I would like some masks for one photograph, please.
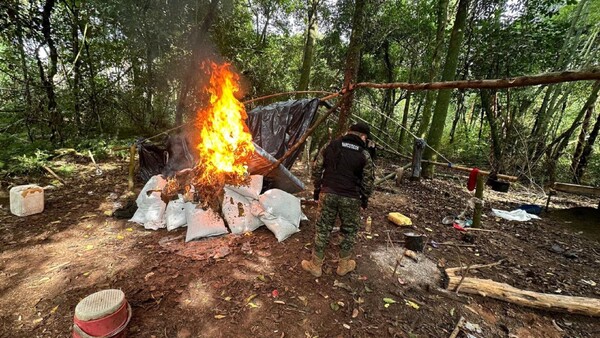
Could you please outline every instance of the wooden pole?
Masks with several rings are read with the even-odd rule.
[[[287,152],[279,159],[266,169],[265,176],[279,166],[282,162],[301,146],[306,140],[317,128],[321,124],[339,107],[342,101],[341,100],[320,117],[315,122],[293,146],[289,148]]]
[[[424,139],[420,138],[416,138],[414,143],[413,150],[412,173],[411,180],[420,180],[422,166],[421,165],[423,152],[426,144]]]
[[[372,83],[366,82],[358,83],[350,88],[353,89],[364,87],[384,89],[396,88],[414,91],[415,90],[454,89],[493,89],[519,87],[552,84],[556,83],[589,80],[600,80],[600,67],[596,67],[585,70],[569,71],[548,73],[530,76],[524,76],[505,79],[475,80],[453,81],[422,83],[408,83],[404,82],[396,83]]]
[[[130,157],[129,166],[128,185],[128,189],[133,192],[134,186],[134,173],[135,163],[136,145],[132,144],[130,148]]]
[[[455,170],[467,172],[472,172],[473,168],[466,167],[449,163],[444,163],[428,160],[422,160],[423,163],[428,163],[434,165],[450,168]],[[515,181],[519,178],[515,176],[506,175],[502,174],[497,174],[497,178],[509,181]],[[489,176],[491,173],[488,171],[480,170],[479,173],[480,175]]]
[[[478,172],[475,196],[480,200],[475,203],[473,221],[473,225],[472,223],[473,228],[479,228],[481,225],[482,207],[484,187],[484,175]]]

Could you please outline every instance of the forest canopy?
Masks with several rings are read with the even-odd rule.
[[[245,91],[242,101],[279,92],[306,91],[337,92],[353,83],[425,82],[480,79],[497,79],[569,70],[585,70],[600,66],[600,0],[534,0],[525,2],[513,0],[354,0],[196,0],[141,0],[45,0],[39,1],[5,0],[0,3],[0,142],[7,145],[0,150],[0,176],[32,173],[59,148],[89,149],[99,155],[119,144],[129,144],[138,137],[153,135],[189,120],[205,102],[201,64],[205,59],[231,63],[242,77]],[[600,157],[596,140],[600,130],[599,81],[582,81],[522,88],[413,91],[363,88],[342,99],[341,112],[333,115],[318,131],[312,144],[315,149],[326,141],[328,128],[341,130],[351,121],[364,120],[370,123],[382,154],[410,154],[415,135],[421,137],[451,161],[518,176],[529,182],[564,181],[600,185]],[[300,94],[251,103],[247,108],[276,101],[308,96]],[[435,158],[437,154],[425,152],[426,157]]]

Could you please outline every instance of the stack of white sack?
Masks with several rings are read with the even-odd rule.
[[[150,178],[136,199],[138,209],[129,221],[141,224],[147,229],[155,230],[166,227],[164,215],[166,207],[166,203],[161,198],[161,192],[166,184],[166,180],[160,175],[157,175]]]

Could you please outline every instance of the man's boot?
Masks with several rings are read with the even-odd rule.
[[[356,269],[356,263],[354,260],[350,259],[350,256],[347,257],[344,257],[339,259],[338,266],[336,273],[340,276],[344,276],[348,273]]]
[[[323,258],[321,258],[317,257],[317,255],[313,253],[310,261],[304,260],[301,263],[302,269],[309,272],[315,277],[320,277],[322,274],[322,270]]]

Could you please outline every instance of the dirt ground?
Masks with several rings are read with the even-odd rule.
[[[448,337],[462,315],[468,324],[457,337],[600,337],[600,320],[590,317],[535,310],[480,296],[444,291],[438,286],[439,275],[415,264],[413,268],[425,275],[415,279],[402,273],[393,275],[393,267],[380,264],[381,252],[393,253],[401,250],[404,228],[396,227],[385,219],[388,212],[397,211],[411,217],[415,227],[411,230],[426,234],[429,242],[421,260],[433,266],[441,262],[447,267],[503,261],[499,266],[469,271],[470,276],[491,279],[528,290],[556,294],[600,298],[600,245],[600,215],[595,208],[599,201],[566,194],[553,197],[550,212],[541,214],[542,219],[528,222],[510,222],[491,216],[490,208],[511,210],[522,204],[546,204],[540,193],[517,186],[507,194],[486,190],[483,227],[496,232],[478,232],[466,243],[462,233],[440,222],[444,217],[461,213],[472,194],[466,190],[466,178],[448,170],[443,178],[416,182],[405,180],[397,188],[391,180],[380,185],[362,217],[373,217],[373,234],[360,233],[356,247],[357,270],[345,277],[335,275],[338,234],[334,234],[322,277],[316,279],[301,270],[300,261],[310,255],[317,209],[315,203],[303,202],[303,210],[310,220],[302,223],[300,232],[281,243],[264,227],[243,236],[229,235],[183,245],[185,229],[149,231],[138,225],[108,216],[117,203],[126,197],[126,162],[102,163],[103,176],[95,176],[93,166],[78,164],[67,185],[46,190],[45,212],[22,218],[11,215],[6,194],[9,184],[37,183],[45,187],[52,179],[48,177],[3,182],[0,215],[0,337],[70,337],[75,305],[85,296],[106,288],[122,289],[133,308],[133,317],[128,329],[131,337]],[[392,165],[380,163],[378,177],[392,171]],[[298,163],[294,171],[307,183],[307,178]],[[307,191],[298,195],[308,200],[312,194]]]

